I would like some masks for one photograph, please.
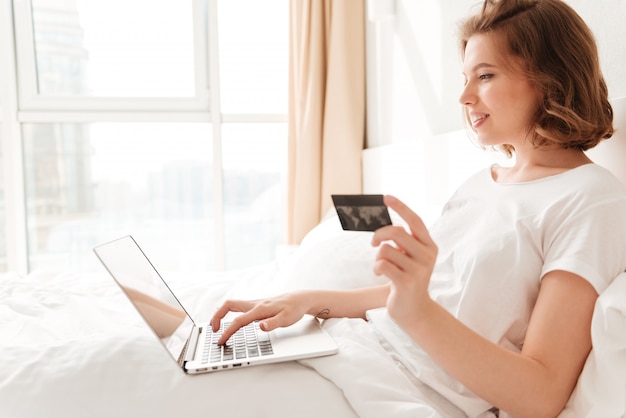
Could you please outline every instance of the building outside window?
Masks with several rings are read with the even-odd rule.
[[[16,70],[12,77],[0,77],[0,83],[15,84],[15,101],[0,102],[5,111],[0,114],[0,162],[5,161],[7,152],[18,158],[0,172],[0,260],[0,269],[26,271],[43,269],[88,271],[101,268],[90,250],[95,245],[131,233],[162,269],[197,272],[244,267],[272,260],[284,239],[287,137],[288,1],[218,0],[13,0],[13,7],[0,11],[3,21],[12,21],[15,36],[0,43],[3,55],[12,55]]]

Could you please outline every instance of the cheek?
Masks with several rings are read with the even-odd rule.
[[[534,115],[539,107],[540,103],[540,98],[536,91],[532,86],[528,84],[524,87],[517,88],[515,93],[517,104],[521,113],[529,114]]]
[[[532,122],[539,107],[539,103],[537,97],[532,91],[524,90],[520,90],[511,93],[506,103],[502,103],[508,110],[510,117],[516,119],[518,124],[523,124],[527,126]]]
[[[511,110],[519,107],[519,96],[517,92],[513,92],[509,87],[492,84],[485,87],[483,91],[483,101],[488,107],[490,111],[496,112],[499,114],[504,114],[510,112]]]
[[[518,105],[518,110],[520,117],[520,121],[522,121],[528,126],[533,122],[539,106],[535,97],[528,97],[526,101],[520,101]]]

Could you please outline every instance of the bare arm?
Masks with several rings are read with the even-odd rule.
[[[270,299],[248,301],[236,300],[227,300],[215,313],[211,321],[214,332],[219,329],[221,321],[228,312],[242,312],[242,315],[237,316],[233,321],[230,327],[223,332],[219,344],[224,344],[238,329],[255,320],[261,320],[261,328],[266,331],[290,325],[301,319],[303,315],[308,314],[322,318],[345,317],[364,318],[366,311],[373,308],[384,306],[389,290],[389,285],[350,290],[305,290],[290,292]]]
[[[442,367],[480,397],[517,417],[554,417],[562,410],[572,391],[591,347],[590,324],[597,294],[591,285],[581,277],[564,271],[549,272],[543,279],[538,299],[534,308],[522,352],[516,354],[485,339],[464,325],[431,299],[428,293],[428,284],[436,256],[437,249],[420,219],[398,200],[390,199],[385,202],[406,220],[410,227],[410,233],[400,227],[388,227],[378,230],[374,236],[373,245],[381,245],[375,271],[388,277],[391,283],[387,306],[391,317]],[[394,246],[384,241],[394,241]]]
[[[480,397],[517,417],[554,417],[563,409],[575,385],[591,347],[590,326],[594,303],[598,295],[589,283],[577,276],[563,272],[552,272],[544,278],[538,301],[533,313],[523,348],[520,354],[512,352],[486,340],[465,326],[434,302],[425,307],[421,317],[427,319],[415,321],[402,328],[421,346],[447,371]]]
[[[304,291],[311,304],[309,310],[305,313],[324,319],[333,317],[338,318],[346,317],[353,318],[361,318],[365,319],[365,314],[367,310],[379,307],[384,306],[386,301],[389,289],[388,285],[350,290],[320,290]]]

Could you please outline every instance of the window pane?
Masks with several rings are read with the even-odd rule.
[[[160,269],[183,271],[209,271],[214,267],[214,230],[212,154],[211,128],[208,124],[127,123],[96,123],[92,124],[28,124],[24,126],[24,147],[29,255],[30,269],[78,270],[85,271],[102,269],[90,250],[93,246],[126,234],[133,234]]]
[[[182,97],[195,95],[192,5],[190,0],[105,0],[32,0],[34,33],[39,93],[45,96],[162,97]]]
[[[289,2],[284,0],[220,0],[218,4],[220,59],[220,81],[222,108],[223,113],[287,113],[289,14]]]
[[[285,242],[285,226],[287,154],[287,124],[225,124],[223,128],[224,201],[226,245],[225,243],[226,267],[230,269],[250,266],[276,259],[276,248]]]

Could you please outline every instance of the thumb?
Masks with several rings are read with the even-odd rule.
[[[259,324],[260,329],[266,332],[268,332],[276,328],[276,321],[272,319],[263,319]]]
[[[291,325],[297,321],[297,319],[294,319],[287,311],[282,311],[274,316],[266,318],[260,321],[259,326],[263,331],[268,332],[280,327],[283,327]]]

